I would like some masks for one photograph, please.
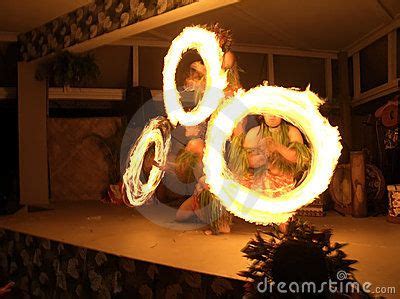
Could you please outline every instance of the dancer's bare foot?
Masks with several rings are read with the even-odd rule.
[[[212,230],[208,229],[204,231],[204,234],[208,236],[211,235],[213,235],[214,234]]]
[[[289,228],[289,224],[288,222],[284,222],[284,223],[279,224],[279,229],[281,233],[286,234],[288,233]]]
[[[223,224],[219,226],[219,232],[222,233],[226,234],[230,233],[231,229],[230,225],[228,224]]]
[[[231,229],[231,228],[229,224],[223,224],[221,225],[220,225],[218,229],[218,233],[226,234],[230,233]],[[217,234],[215,233],[210,229],[208,229],[204,231],[204,234],[206,235],[210,235]]]

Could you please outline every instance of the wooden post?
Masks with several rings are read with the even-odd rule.
[[[388,82],[392,82],[396,80],[397,80],[397,30],[394,30],[388,34]]]
[[[367,201],[365,189],[365,169],[364,152],[360,151],[354,151],[350,153],[351,180],[352,184],[352,213],[353,217],[367,217]]]
[[[49,185],[47,147],[47,85],[45,81],[40,82],[35,79],[35,73],[38,62],[18,62],[18,100],[19,142],[20,196],[20,203],[30,206],[46,207],[49,203]]]
[[[332,61],[330,58],[326,58],[325,61],[325,78],[326,92],[326,96],[329,101],[331,101],[333,97],[333,92],[332,73]]]
[[[268,56],[268,85],[275,85],[274,68],[274,63],[273,54],[267,54]]]
[[[139,86],[139,47],[137,46],[132,46],[132,52],[131,50],[132,60],[132,86],[135,87]]]
[[[355,52],[352,57],[353,63],[353,90],[354,96],[355,98],[359,98],[361,94],[361,73],[360,58],[360,54],[359,52]]]
[[[348,57],[346,52],[339,52],[338,56],[339,76],[339,95],[340,117],[340,130],[343,142],[347,145],[347,149],[351,150],[352,146],[351,133],[351,98],[349,92],[349,76],[348,61]],[[348,163],[349,157],[344,157],[343,163]]]

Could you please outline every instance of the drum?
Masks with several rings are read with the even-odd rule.
[[[352,202],[351,185],[351,181],[350,164],[340,164],[336,169],[331,182],[329,186],[329,192],[334,203],[334,209],[339,212],[345,214],[352,214]]]
[[[388,185],[387,187],[388,193],[389,203],[387,220],[390,222],[400,224],[400,185]]]
[[[336,169],[329,187],[329,192],[334,203],[334,209],[339,212],[348,215],[352,215],[352,201],[351,178],[350,164],[340,164]],[[365,185],[368,204],[368,214],[376,214],[384,212],[385,200],[384,194],[385,192],[385,180],[379,168],[371,164],[366,164],[366,185]]]

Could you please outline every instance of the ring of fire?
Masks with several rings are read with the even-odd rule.
[[[264,85],[254,88],[247,92],[239,91],[235,97],[224,102],[212,117],[208,125],[203,161],[206,180],[210,187],[210,191],[218,198],[227,209],[235,215],[248,221],[263,224],[284,222],[299,208],[310,203],[324,191],[328,186],[341,153],[340,135],[337,128],[330,125],[328,121],[320,114],[318,107],[322,104],[322,100],[308,89],[302,92],[297,90]],[[233,175],[228,169],[224,157],[225,145],[239,121],[249,114],[262,114],[269,113],[283,118],[290,122],[302,131],[308,137],[312,150],[312,160],[308,175],[299,186],[287,193],[275,198],[269,197],[261,193],[243,186],[234,179]]]
[[[147,182],[143,184],[140,178],[142,170],[144,156],[152,144],[154,144],[155,150],[154,157],[154,161],[157,165],[162,167],[166,165],[168,155],[171,145],[171,126],[168,120],[164,117],[157,117],[149,121],[150,122],[144,129],[132,148],[129,154],[129,163],[123,176],[123,181],[129,203],[133,206],[141,206],[148,200],[151,198],[164,175],[164,171],[158,167],[152,166]]]
[[[226,74],[221,68],[223,57],[223,53],[215,33],[209,31],[200,27],[188,27],[183,30],[181,34],[174,39],[168,52],[164,59],[163,80],[163,91],[164,103],[167,114],[170,121],[175,126],[179,123],[185,126],[194,126],[206,120],[217,108],[224,97],[224,90],[227,84]],[[203,97],[199,102],[196,107],[189,112],[185,112],[180,100],[180,95],[177,89],[175,78],[177,68],[183,53],[190,49],[196,49],[202,58],[206,69],[206,85]]]

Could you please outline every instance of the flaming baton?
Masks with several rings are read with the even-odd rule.
[[[123,177],[123,181],[129,203],[134,206],[141,206],[152,197],[165,172],[158,167],[154,166],[151,168],[147,182],[144,185],[139,177],[142,171],[144,155],[153,144],[155,149],[154,158],[154,164],[164,167],[166,163],[171,144],[171,126],[168,120],[163,117],[158,117],[151,120],[147,126],[144,129],[132,148],[129,155],[129,161],[128,166]]]
[[[302,92],[297,90],[270,86],[259,86],[246,92],[240,90],[235,96],[221,104],[227,83],[226,74],[221,68],[223,56],[216,34],[205,29],[196,26],[187,28],[173,41],[164,61],[163,81],[164,103],[169,121],[164,118],[153,119],[145,128],[130,153],[130,162],[123,178],[129,202],[134,206],[143,205],[152,195],[165,173],[157,167],[152,167],[147,184],[143,184],[140,179],[144,156],[151,144],[155,145],[155,164],[164,166],[170,147],[171,137],[170,133],[171,125],[175,126],[179,123],[185,126],[192,126],[203,122],[211,115],[206,137],[206,146],[203,159],[204,171],[210,190],[227,209],[237,216],[251,222],[263,224],[284,222],[299,208],[310,203],[327,188],[341,153],[340,135],[336,127],[332,127],[326,118],[321,115],[318,109],[322,102],[319,97],[308,89]],[[306,136],[310,143],[313,155],[308,175],[300,185],[286,194],[273,198],[244,186],[235,180],[233,175],[228,169],[224,158],[225,144],[240,120],[248,114],[262,114],[264,113],[273,114],[285,119],[300,129]],[[184,112],[175,80],[176,70],[182,54],[189,49],[196,49],[203,59],[206,69],[206,87],[203,98],[191,112]]]
[[[185,126],[194,126],[206,120],[216,109],[222,101],[224,97],[224,90],[227,84],[226,73],[222,69],[223,52],[222,51],[215,33],[209,31],[203,28],[197,27],[186,27],[181,34],[173,40],[172,44],[167,54],[164,59],[163,82],[163,89],[164,103],[167,114],[170,121],[175,126],[179,123]],[[203,97],[195,108],[189,112],[185,112],[180,101],[180,95],[177,89],[175,76],[177,67],[181,59],[181,55],[189,49],[196,49],[202,58],[206,68],[206,85]]]
[[[302,92],[294,89],[264,85],[252,89],[247,92],[239,91],[235,97],[222,104],[218,111],[211,119],[208,126],[203,161],[206,180],[210,187],[210,191],[217,196],[228,210],[237,216],[251,222],[255,222],[260,224],[279,223],[286,221],[296,210],[305,205],[310,203],[323,192],[327,189],[341,153],[340,135],[336,127],[332,127],[326,118],[321,115],[318,108],[323,102],[319,97],[308,89]],[[264,194],[248,188],[235,181],[233,175],[228,169],[224,156],[225,144],[240,120],[248,114],[262,114],[264,113],[275,115],[285,119],[297,127],[305,134],[311,145],[312,153],[311,165],[307,177],[298,187],[278,197],[270,197]]]

